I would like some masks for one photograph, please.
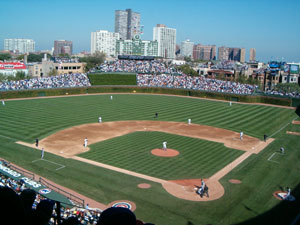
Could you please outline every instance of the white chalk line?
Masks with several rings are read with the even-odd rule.
[[[32,163],[39,161],[46,161],[50,163],[55,164],[61,167],[57,168],[55,169],[58,170],[65,168],[67,166],[57,163],[55,163],[55,162],[44,159],[36,159],[38,160],[33,160]]]
[[[17,139],[9,137],[8,136],[0,135],[0,137],[1,137],[12,140],[17,140]]]
[[[277,154],[275,153],[279,154],[277,152],[274,152],[268,159],[268,161],[270,161],[276,163],[280,163],[280,162],[273,160],[271,160],[274,156],[275,155]],[[283,154],[280,154],[279,155],[283,156]]]
[[[278,133],[285,128],[291,123],[293,123],[291,122],[295,120],[299,117],[298,116],[293,119],[288,123],[277,131],[268,137],[272,137]]]

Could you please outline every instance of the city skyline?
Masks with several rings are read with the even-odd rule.
[[[300,62],[300,46],[298,42],[300,38],[300,32],[297,28],[300,17],[297,13],[300,2],[291,0],[286,2],[277,0],[273,1],[265,0],[266,1],[251,0],[239,1],[235,0],[207,2],[202,0],[174,1],[167,0],[157,1],[116,0],[112,2],[101,2],[94,0],[88,0],[84,2],[75,0],[54,1],[20,0],[4,0],[0,12],[0,22],[1,32],[0,36],[1,50],[3,50],[3,41],[7,38],[24,38],[33,39],[36,43],[36,50],[52,49],[54,40],[69,40],[73,42],[74,52],[90,51],[90,33],[96,30],[103,30],[114,31],[114,24],[115,10],[123,10],[129,8],[141,14],[141,25],[144,25],[144,31],[143,40],[152,40],[152,31],[156,24],[164,24],[177,30],[177,45],[188,38],[196,44],[246,48],[246,59],[249,59],[250,48],[256,48],[256,59],[262,61],[279,60]],[[11,10],[5,9],[13,9],[15,14],[11,15]],[[66,8],[69,10],[58,10]],[[22,16],[22,23],[19,22]]]

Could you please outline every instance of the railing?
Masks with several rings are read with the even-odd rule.
[[[32,173],[19,168],[9,163],[8,162],[8,167],[20,173],[29,178],[33,180],[35,179],[35,175]]]
[[[62,188],[57,187],[54,185],[48,182],[44,179],[40,177],[39,180],[40,183],[45,186],[65,196],[71,201],[75,203],[78,206],[83,208],[85,207],[85,203],[83,199],[79,198],[79,197],[72,194],[61,189]]]

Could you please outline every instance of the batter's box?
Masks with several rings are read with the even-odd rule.
[[[46,167],[50,170],[59,170],[65,168],[66,166],[55,162],[49,161],[51,160],[42,159],[38,159],[31,162],[37,164],[42,167]]]
[[[285,155],[284,154],[276,152],[275,152],[268,158],[268,162],[269,161],[276,163],[280,163],[281,157]]]

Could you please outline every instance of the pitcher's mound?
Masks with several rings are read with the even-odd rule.
[[[179,155],[179,151],[171,149],[168,148],[166,151],[162,149],[153,149],[151,152],[153,155],[163,157],[174,157],[178,155]]]

